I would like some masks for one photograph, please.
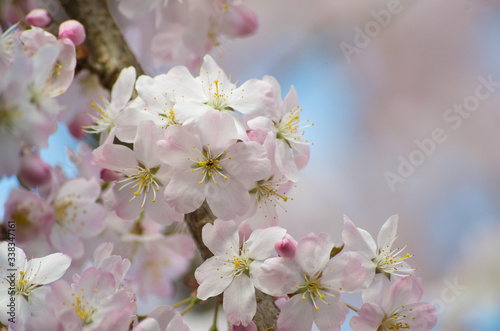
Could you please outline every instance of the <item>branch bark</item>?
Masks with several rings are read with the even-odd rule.
[[[98,76],[102,85],[108,89],[111,89],[122,69],[129,66],[134,66],[138,76],[145,73],[128,46],[108,9],[106,0],[64,0],[60,3],[70,17],[79,21],[85,26],[87,37],[85,44],[89,52],[85,66]],[[204,261],[213,255],[202,241],[202,229],[205,224],[214,222],[215,217],[205,202],[200,208],[192,213],[185,215],[185,221]],[[276,324],[279,310],[276,306],[272,297],[256,290],[257,302],[257,311],[253,320],[259,331],[269,331],[276,330]]]
[[[68,15],[73,19],[77,20],[85,26],[87,39],[84,44],[90,53],[84,66],[99,77],[101,83],[106,89],[111,89],[122,69],[129,66],[135,66],[138,77],[144,73],[143,69],[128,46],[121,32],[109,11],[106,0],[68,0],[60,2]]]

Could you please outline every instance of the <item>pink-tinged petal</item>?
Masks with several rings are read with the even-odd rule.
[[[313,315],[314,321],[316,325],[320,330],[325,331],[334,331],[339,330],[349,312],[347,307],[344,302],[342,295],[339,294],[335,297],[329,296],[325,298],[326,303],[321,300],[316,300],[316,305],[318,309],[313,309]]]
[[[101,244],[95,249],[93,256],[95,266],[99,268],[103,261],[109,257],[110,257],[114,247],[114,244],[110,242],[106,242]]]
[[[216,296],[226,290],[233,280],[231,268],[223,268],[217,257],[212,257],[206,261],[195,270],[195,278],[200,285],[197,290],[197,297],[202,300],[206,300],[210,297]]]
[[[166,331],[190,331],[190,330],[189,326],[185,323],[182,317],[179,313],[176,313],[172,320],[170,322],[165,330]]]
[[[301,295],[296,295],[289,299],[285,304],[278,318],[277,326],[279,331],[301,331],[310,330],[312,326],[313,320],[313,307],[311,303],[307,300],[302,300]]]
[[[92,203],[86,205],[80,209],[71,227],[69,225],[67,228],[75,232],[83,238],[89,238],[94,237],[98,235],[104,230],[105,224],[104,220],[107,214],[107,209],[100,205],[96,203]]]
[[[324,233],[318,235],[311,233],[298,242],[295,259],[305,272],[311,275],[313,275],[329,261],[331,250],[334,246],[329,235]]]
[[[89,180],[82,178],[77,178],[66,182],[62,185],[55,199],[56,204],[59,199],[64,199],[69,196],[75,202],[84,204],[89,203],[93,203],[99,197],[100,191],[100,186],[97,180],[93,178]]]
[[[423,294],[422,278],[414,276],[409,277],[404,277],[399,279],[394,283],[392,285],[389,291],[383,299],[382,306],[385,311],[391,311],[392,308],[420,301]]]
[[[175,222],[182,222],[184,219],[184,214],[178,212],[166,202],[166,200],[160,194],[154,202],[149,203],[146,209],[146,213],[156,222],[160,224],[168,226]]]
[[[230,220],[243,215],[247,212],[250,207],[250,196],[245,186],[239,182],[232,178],[225,180],[221,178],[216,185],[213,181],[206,184],[207,188],[206,198],[209,206],[215,216],[224,220]]]
[[[48,255],[42,258],[34,258],[29,261],[28,266],[28,270],[26,270],[26,275],[30,279],[32,283],[39,285],[49,284],[61,278],[69,267],[71,263],[71,258],[68,256],[61,253],[56,253]]]
[[[390,280],[382,273],[378,274],[374,275],[372,283],[370,284],[368,288],[362,291],[362,296],[363,302],[371,302],[381,306],[386,293],[390,290],[392,284]]]
[[[397,238],[398,215],[393,215],[385,222],[379,232],[377,239],[377,245],[379,248],[383,248],[387,246],[392,246],[393,241]]]
[[[257,279],[256,287],[263,292],[273,296],[282,296],[296,291],[296,286],[304,283],[303,271],[302,271],[300,266],[292,259],[288,258],[271,258],[266,260],[259,268],[251,268],[251,277]]]
[[[271,227],[264,229],[259,229],[255,230],[247,241],[246,246],[248,250],[248,256],[254,260],[263,260],[271,256],[275,251],[274,247],[275,243],[284,238],[287,230],[279,227]]]
[[[93,151],[94,161],[93,159],[93,164],[100,167],[120,172],[126,168],[134,167],[138,164],[137,159],[134,152],[129,148],[122,145],[106,144],[101,146]]]
[[[127,305],[125,300],[130,300],[127,295],[125,291],[116,293],[119,295],[114,295],[114,300],[117,301],[116,297],[122,297],[121,306],[124,306],[123,309],[116,309],[113,311],[111,311],[104,316],[101,322],[96,328],[98,331],[104,331],[129,330],[132,321],[132,317],[135,312],[132,305]]]
[[[256,180],[267,179],[270,175],[271,169],[271,165],[263,146],[256,142],[249,141],[251,142],[241,142],[234,144],[227,149],[226,155],[232,159],[224,159],[221,163],[222,168],[241,182],[248,185],[253,185]]]
[[[197,157],[202,157],[202,153],[203,147],[198,137],[192,134],[183,126],[170,126],[166,129],[163,140],[158,141],[156,145],[156,151],[161,161],[175,168],[185,169],[196,163]]]
[[[177,103],[188,102],[203,103],[207,102],[207,98],[203,92],[201,85],[191,74],[185,66],[176,66],[168,71],[164,78],[163,88],[167,91],[169,98]]]
[[[202,65],[200,69],[200,75],[198,79],[202,81],[206,93],[214,93],[215,90],[214,85],[215,85],[214,81],[218,80],[219,90],[222,89],[229,95],[229,91],[234,84],[231,83],[226,75],[222,70],[217,64],[210,54],[204,56]],[[210,85],[213,90],[209,90]]]
[[[293,154],[293,160],[295,163],[298,169],[301,170],[305,168],[308,163],[310,155],[310,152],[309,145],[305,143],[304,144],[300,143],[294,143],[296,144],[291,144],[291,146]]]
[[[364,253],[371,258],[375,257],[376,253],[376,245],[373,239],[370,235],[369,238],[365,237],[363,234],[346,215],[344,215],[344,227],[342,233],[342,239],[345,245],[344,249],[346,250],[360,252]]]
[[[123,109],[131,97],[136,79],[136,71],[134,67],[130,66],[130,67],[122,69],[122,70],[117,80],[113,86],[111,92],[111,102],[116,109]]]
[[[41,315],[39,316],[32,316],[28,320],[25,327],[26,327],[26,331],[47,331],[62,330],[62,324],[60,327],[58,320],[57,320],[53,318],[46,318],[51,315]]]
[[[157,321],[153,318],[148,317],[142,321],[135,327],[134,326],[133,331],[165,331],[161,329]]]
[[[250,129],[257,131],[265,131],[267,136],[267,132],[276,132],[276,129],[273,122],[270,118],[262,116],[258,116],[248,121],[247,124]]]
[[[84,253],[84,249],[83,244],[81,240],[77,235],[62,228],[58,225],[55,225],[52,229],[49,236],[49,241],[52,247],[57,250],[62,252],[70,256],[74,259],[78,259],[82,257]]]
[[[113,132],[121,141],[129,143],[133,143],[136,136],[137,130],[137,124],[143,121],[152,120],[157,125],[162,128],[163,122],[161,117],[145,108],[146,106],[141,104],[136,106],[131,105],[127,108],[120,112],[116,117],[114,121],[116,127]],[[139,97],[136,99],[137,101]]]
[[[157,306],[149,315],[148,313],[148,317],[153,318],[158,321],[159,326],[162,331],[166,329],[168,327],[167,326],[176,315],[177,313],[175,312],[171,306]]]
[[[294,238],[287,234],[283,239],[276,242],[274,247],[279,256],[283,257],[294,258],[296,249],[298,243],[297,242]]]
[[[226,252],[231,256],[239,253],[239,244],[238,227],[234,221],[225,221],[218,219],[216,219],[213,224],[208,223],[203,227],[202,232],[203,243],[216,255],[225,255]]]
[[[362,259],[357,253],[351,252],[346,252],[335,256],[328,263],[326,268],[329,272],[325,276],[324,283],[336,291],[352,292],[359,290],[359,288],[364,282],[366,278],[366,271],[362,266]]]
[[[233,91],[233,95],[227,104],[245,115],[265,115],[267,111],[275,106],[274,101],[275,103],[272,85],[262,80],[254,79],[250,79],[243,84],[237,89]]]
[[[183,102],[181,103],[176,103],[174,106],[174,111],[176,115],[176,119],[178,119],[181,123],[186,124],[190,124],[194,122],[198,122],[200,118],[201,118],[208,112],[214,110],[213,107],[203,103],[189,102]]]
[[[237,325],[241,324],[245,326],[249,324],[256,312],[257,307],[255,295],[255,288],[250,278],[245,275],[241,275],[234,278],[232,282],[224,292],[223,299],[223,308],[228,321],[232,324]]]
[[[377,331],[379,327],[385,316],[383,309],[378,305],[374,303],[364,303],[358,313],[359,316],[355,316],[351,318],[350,323],[351,328],[355,331]]]
[[[163,139],[164,134],[164,130],[159,127],[152,121],[144,121],[138,124],[137,135],[134,142],[134,151],[137,158],[144,165],[150,168],[152,168],[160,166],[160,160],[156,152],[155,146],[157,142]]]
[[[199,183],[199,179],[192,173],[191,169],[186,169],[175,174],[168,185],[165,190],[165,198],[168,204],[178,212],[184,214],[192,212],[201,206],[201,205],[205,199],[204,188],[205,185]]]
[[[299,171],[294,161],[293,162],[293,157],[289,146],[284,139],[277,139],[276,142],[275,159],[276,165],[280,172],[291,181],[297,182],[299,178]]]
[[[405,309],[403,313],[407,315],[406,323],[408,323],[410,327],[410,330],[424,331],[428,331],[432,329],[437,323],[436,312],[436,308],[432,304],[421,302],[405,305]]]
[[[254,322],[250,322],[247,326],[239,325],[232,325],[231,327],[231,331],[258,331],[257,327]]]
[[[134,197],[133,190],[128,187],[125,187],[118,191],[119,184],[115,184],[113,188],[114,199],[113,203],[113,209],[120,218],[127,219],[132,219],[137,218],[142,211],[141,207],[142,201],[142,197],[137,197],[134,199],[132,199],[133,195]],[[157,198],[161,200],[161,196]]]
[[[154,8],[158,4],[158,0],[145,0],[141,1],[140,6],[138,6],[137,2],[133,0],[121,0],[118,6],[119,11],[126,17],[129,19],[137,18],[137,17],[141,16]]]
[[[291,111],[293,112],[298,108],[299,104],[297,94],[292,84],[289,91],[285,97],[284,96],[282,107],[282,113],[281,115],[283,116]]]
[[[200,139],[204,144],[209,146],[210,150],[216,153],[220,153],[226,147],[231,145],[236,142],[236,128],[232,117],[227,113],[212,109],[208,111],[200,118],[199,123]]]
[[[17,139],[9,134],[0,133],[0,138],[2,143],[0,145],[0,154],[5,156],[0,158],[0,178],[5,175],[10,176],[15,174],[18,172],[20,165],[20,158],[19,153],[21,145],[21,141]]]
[[[139,95],[144,101],[147,105],[156,108],[157,103],[162,105],[165,110],[165,104],[168,103],[168,99],[165,96],[164,92],[162,93],[163,89],[159,85],[158,81],[154,78],[149,76],[143,75],[137,79],[136,88]],[[156,111],[160,109],[154,109]]]

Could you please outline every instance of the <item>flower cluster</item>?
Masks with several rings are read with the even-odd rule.
[[[233,330],[257,330],[253,320],[258,310],[257,292],[264,292],[280,309],[276,327],[284,331],[308,331],[314,322],[320,330],[339,330],[350,308],[359,313],[349,321],[353,330],[430,330],[436,323],[434,307],[421,301],[422,283],[406,260],[413,256],[396,246],[397,216],[389,218],[375,240],[346,217],[340,245],[335,245],[328,234],[310,234],[297,242],[278,221],[278,211],[289,199],[289,193],[309,160],[310,142],[303,138],[305,128],[314,125],[301,119],[301,109],[293,85],[282,99],[280,85],[274,77],[266,76],[239,84],[223,71],[209,54],[202,57],[223,38],[244,36],[256,30],[255,14],[235,1],[218,0],[210,1],[145,1],[138,5],[137,1],[121,0],[118,9],[129,18],[142,15],[155,8],[156,21],[153,54],[170,61],[182,59],[187,66],[176,66],[159,76],[138,75],[134,67],[123,68],[109,94],[100,86],[95,75],[84,69],[75,76],[77,57],[85,53],[85,28],[73,19],[60,24],[58,37],[48,31],[53,23],[49,12],[36,8],[22,21],[33,26],[23,31],[17,24],[0,35],[0,176],[17,175],[22,188],[13,189],[5,206],[2,226],[15,223],[17,248],[6,242],[0,243],[0,305],[13,300],[18,308],[14,318],[0,311],[0,328],[6,326],[14,330],[189,330],[182,317],[192,306],[216,296],[216,317],[220,301]],[[69,151],[69,157],[80,173],[74,178],[68,178],[60,166],[51,167],[40,158],[39,149],[46,145],[58,122],[66,123],[74,137],[83,141],[78,151]],[[187,299],[173,306],[159,306],[146,315],[138,315],[137,300],[146,301],[152,296],[171,299],[176,293],[176,282],[182,278],[191,291]],[[200,237],[184,223],[200,210],[208,215]],[[344,302],[344,293],[362,292],[364,304],[358,309]],[[196,243],[207,259],[195,268]],[[182,315],[173,309],[189,302]],[[42,256],[28,260],[26,254]],[[192,73],[199,64],[199,74]]]

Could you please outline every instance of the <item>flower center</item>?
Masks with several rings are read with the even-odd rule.
[[[198,171],[201,173],[202,177],[198,184],[207,183],[211,180],[217,185],[218,183],[217,176],[221,176],[224,180],[228,179],[221,165],[220,166],[220,161],[226,159],[226,150],[221,153],[213,155],[208,149],[204,148],[202,152],[200,152],[201,156],[193,160],[193,164],[191,167],[193,172]],[[227,159],[232,159],[229,155]],[[193,147],[196,148],[196,146]]]
[[[383,331],[387,330],[391,331],[398,330],[405,330],[410,329],[410,327],[408,323],[403,320],[407,317],[405,316],[399,315],[396,313],[392,314],[394,315],[389,316],[385,316],[380,326],[377,330],[378,331]]]
[[[330,296],[337,297],[336,294],[329,293],[321,283],[321,281],[324,277],[321,271],[311,277],[305,273],[304,274],[305,283],[301,285],[297,285],[296,288],[298,289],[297,293],[302,293],[302,299],[305,300],[308,294],[316,310],[320,310],[316,303],[316,301],[319,297],[320,300],[328,305],[332,304],[326,300],[326,296]]]
[[[72,303],[72,307],[74,311],[75,311],[82,321],[82,323],[84,326],[92,323],[93,322],[92,318],[94,313],[97,311],[97,307],[87,307],[87,305],[83,302],[82,301],[83,295],[81,296],[76,296],[76,301]]]
[[[206,93],[208,100],[207,105],[208,105],[220,111],[225,110],[233,110],[227,106],[227,101],[232,97],[232,93],[233,89],[231,88],[228,94],[226,94],[222,85],[218,80],[214,80],[208,88],[208,93]]]
[[[86,127],[82,127],[82,131],[89,133],[96,133],[107,132],[114,127],[114,118],[115,114],[109,111],[110,103],[101,96],[100,97],[103,104],[101,105],[96,104],[93,99],[91,107],[95,109],[94,114],[87,114],[93,119],[93,124],[89,123]]]
[[[117,190],[119,191],[127,186],[131,190],[136,189],[132,197],[128,202],[142,195],[143,199],[140,209],[143,209],[148,194],[151,190],[153,193],[153,197],[152,202],[156,202],[156,194],[159,190],[160,185],[163,185],[155,177],[155,175],[159,169],[159,167],[153,168],[149,168],[146,166],[139,165],[134,168],[129,168],[121,170],[127,177],[115,182],[116,183],[124,184]]]
[[[305,123],[300,121],[300,117],[299,117],[301,109],[300,110],[298,105],[297,108],[289,111],[289,113],[282,118],[279,123],[275,124],[275,127],[277,131],[277,139],[284,139],[287,143],[292,142],[300,142],[300,138],[304,135],[303,129],[310,126],[314,126],[314,123],[309,124],[307,119]],[[304,143],[308,143],[307,139]],[[300,125],[307,124],[304,126]]]
[[[20,277],[15,287],[15,292],[23,296],[27,299],[32,290],[34,290],[37,286],[36,284],[32,284],[27,278],[25,272],[23,271],[19,271]]]
[[[12,133],[13,129],[15,126],[15,121],[20,118],[22,117],[22,112],[19,110],[9,106],[0,100],[0,132],[8,132]]]
[[[406,244],[402,249],[398,248],[394,250],[391,249],[390,246],[379,249],[379,254],[372,260],[376,265],[376,272],[381,273],[389,274],[393,274],[399,276],[406,276],[415,269],[406,267],[401,263],[414,255],[407,253],[403,256],[402,253],[407,246]]]

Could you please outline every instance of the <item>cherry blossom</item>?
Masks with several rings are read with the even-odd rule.
[[[27,319],[33,314],[39,314],[44,311],[44,299],[46,294],[49,289],[47,285],[56,281],[62,277],[70,265],[71,261],[70,257],[61,253],[56,253],[40,258],[33,258],[28,261],[23,249],[16,247],[14,252],[7,248],[11,247],[7,241],[0,244],[0,293],[4,294],[0,297],[0,303],[3,307],[7,307],[13,297],[15,301],[15,323],[10,324],[8,319],[13,316],[8,315],[8,310],[3,308],[0,312],[0,322],[5,325],[10,325],[16,330],[23,330]],[[10,258],[9,252],[13,252],[15,257],[14,259],[15,267],[8,261],[14,261]],[[9,287],[13,285],[14,289],[11,296]]]
[[[112,205],[119,217],[128,218],[137,218],[142,211],[149,215],[155,221],[168,226],[173,222],[180,222],[184,219],[182,213],[171,208],[162,197],[165,187],[169,181],[169,168],[162,164],[158,156],[154,151],[155,144],[163,135],[163,131],[151,121],[144,121],[139,124],[136,138],[134,142],[134,151],[122,145],[106,144],[94,150],[94,164],[123,174],[123,178],[116,181],[113,190]]]
[[[393,248],[394,241],[398,238],[397,232],[398,219],[398,215],[392,215],[384,224],[380,230],[377,239],[377,244],[368,232],[355,226],[350,219],[344,216],[344,229],[342,233],[342,237],[344,242],[344,251],[353,251],[358,253],[363,259],[363,265],[367,271],[367,278],[364,286],[369,286],[376,274],[392,276],[398,277],[411,275],[414,270],[406,263],[406,259],[414,256],[408,253],[402,254],[407,245],[401,248]]]
[[[136,326],[131,330],[136,331],[190,331],[189,327],[185,323],[181,315],[173,310],[172,307],[166,306],[159,306],[149,313],[147,318],[142,321]]]
[[[240,243],[238,233],[238,226],[232,221],[215,220],[214,224],[205,225],[202,232],[203,242],[213,252],[214,256],[204,262],[195,272],[195,277],[200,285],[197,292],[198,298],[205,300],[210,297],[216,296],[224,292],[223,308],[227,318],[234,325],[248,325],[255,314],[257,308],[254,288],[260,280],[255,278],[254,273],[260,268],[262,261],[271,256],[274,250],[274,244],[285,236],[286,230],[278,227],[254,230],[251,235]]]
[[[420,331],[427,331],[432,329],[437,322],[435,307],[428,303],[419,302],[423,294],[422,281],[419,277],[407,277],[401,278],[392,284],[385,276],[374,280],[370,290],[370,295],[364,300],[365,302],[358,312],[358,316],[353,317],[350,322],[350,325],[354,331],[387,331],[404,329]]]
[[[228,220],[244,215],[250,209],[250,197],[247,186],[263,178],[269,173],[270,165],[262,146],[255,142],[236,142],[235,131],[231,117],[227,114],[212,110],[207,113],[199,122],[199,136],[192,133],[184,126],[170,126],[165,132],[164,140],[157,142],[157,149],[160,159],[165,163],[175,168],[175,172],[165,191],[165,197],[168,203],[179,212],[186,213],[194,211],[206,200],[212,211],[218,217]]]
[[[294,258],[280,257],[267,259],[258,271],[258,288],[264,292],[274,296],[293,295],[284,305],[278,319],[278,330],[297,331],[309,330],[314,322],[320,330],[339,330],[348,313],[341,292],[349,292],[357,290],[364,281],[366,272],[361,265],[361,258],[354,252],[339,254],[330,259],[330,252],[334,246],[329,236],[323,233],[318,235],[310,234],[298,242]]]

